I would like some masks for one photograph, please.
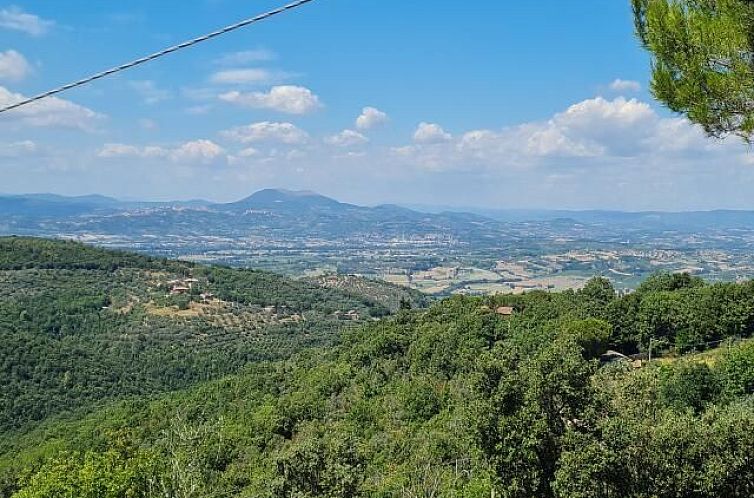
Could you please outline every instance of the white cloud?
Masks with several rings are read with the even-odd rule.
[[[104,145],[97,155],[102,158],[110,158],[124,156],[138,156],[142,155],[142,149],[134,146],[116,143],[110,143]]]
[[[420,127],[415,137],[415,145],[392,148],[392,156],[416,167],[436,171],[497,171],[502,169],[517,170],[538,167],[566,167],[591,168],[618,163],[646,164],[661,156],[672,161],[695,160],[707,154],[722,153],[726,147],[739,148],[731,142],[723,143],[709,140],[699,128],[680,118],[661,118],[649,104],[637,100],[620,97],[610,100],[598,96],[573,105],[544,122],[532,122],[497,130],[472,130],[456,138],[447,136],[431,125]]]
[[[452,139],[452,136],[448,133],[439,125],[423,122],[421,122],[414,134],[414,141],[418,143],[437,143],[446,142]]]
[[[460,150],[472,154],[474,158],[484,160],[494,157],[522,157],[531,159],[558,158],[585,158],[605,156],[629,156],[637,153],[639,144],[656,129],[659,118],[649,105],[634,99],[628,100],[622,97],[611,100],[597,97],[570,106],[567,110],[552,117],[548,122],[527,123],[499,131],[477,130],[464,134],[458,144]]]
[[[599,208],[628,209],[751,208],[750,192],[754,186],[754,158],[739,141],[712,141],[684,118],[670,117],[647,101],[617,98],[593,98],[565,107],[545,119],[492,129],[459,129],[451,134],[430,122],[411,130],[402,143],[364,142],[355,134],[370,135],[349,125],[349,133],[318,134],[315,139],[290,122],[257,122],[210,136],[215,142],[178,143],[156,146],[109,144],[99,154],[112,160],[91,158],[92,154],[76,154],[74,148],[55,140],[55,154],[33,135],[41,150],[12,143],[28,137],[7,133],[0,142],[0,156],[19,155],[18,159],[4,159],[5,183],[11,178],[10,168],[16,168],[19,181],[57,181],[57,177],[30,174],[38,164],[46,168],[59,157],[70,172],[65,179],[74,178],[91,191],[86,179],[94,177],[114,193],[130,189],[143,196],[160,196],[160,188],[171,189],[164,196],[240,196],[253,185],[276,184],[282,177],[285,186],[319,190],[331,188],[333,176],[339,179],[334,195],[346,196],[359,202],[430,202],[440,196],[452,198],[457,205],[494,205],[502,207]],[[90,172],[105,162],[108,174],[92,176]],[[167,185],[159,183],[167,174],[171,180]]]
[[[39,16],[28,13],[15,6],[0,9],[0,28],[24,32],[33,36],[43,36],[54,24],[54,22],[40,18]]]
[[[196,162],[209,163],[225,155],[224,149],[215,143],[209,140],[197,140],[195,141],[187,142],[171,152],[170,157],[174,162]]]
[[[631,80],[616,79],[609,85],[610,89],[616,92],[638,92],[643,88],[639,82]]]
[[[108,143],[103,146],[98,153],[98,157],[105,158],[130,157],[151,158],[164,158],[170,156],[170,150],[156,146],[139,147],[137,146],[118,143]]]
[[[453,156],[457,155],[457,151],[451,148],[447,149],[444,147],[421,145],[411,145],[407,146],[394,147],[389,150],[392,156],[405,164],[399,164],[405,170],[409,170],[404,166],[409,166],[417,169],[436,172],[464,168],[456,160]]]
[[[653,119],[656,115],[653,109],[646,103],[633,99],[628,100],[622,97],[610,100],[599,97],[580,102],[571,106],[563,113],[557,114],[553,121],[565,125],[582,129],[593,128],[597,125],[604,124],[621,127],[632,127],[643,122]]]
[[[361,130],[368,130],[385,123],[389,122],[389,117],[385,112],[373,107],[365,107],[363,110],[361,115],[356,119],[356,127]]]
[[[153,105],[172,98],[173,95],[171,91],[166,89],[160,88],[153,80],[138,80],[129,82],[129,86],[141,96],[146,104]]]
[[[561,129],[556,126],[548,126],[541,129],[532,130],[525,143],[525,150],[530,156],[546,157],[550,156],[571,157],[592,157],[600,155],[605,152],[604,148],[597,144],[583,143],[568,137]]]
[[[268,70],[259,68],[247,68],[245,69],[233,69],[220,71],[215,73],[211,76],[210,81],[215,84],[233,85],[234,84],[260,84],[270,82],[277,77]]]
[[[226,93],[219,96],[220,99],[226,102],[239,105],[245,107],[274,110],[279,112],[291,114],[301,115],[310,113],[322,107],[320,100],[312,91],[304,87],[286,85],[273,87],[268,93],[258,92],[243,93],[235,91]]]
[[[365,144],[369,142],[368,138],[362,134],[353,130],[347,129],[335,135],[325,138],[326,143],[334,146],[346,148]]]
[[[0,80],[12,81],[15,82],[23,80],[32,70],[31,66],[23,55],[14,50],[8,50],[4,52],[0,52]]]
[[[174,148],[165,148],[157,146],[150,146],[142,147],[131,145],[115,143],[105,144],[98,153],[98,157],[105,158],[112,158],[127,157],[147,159],[164,158],[176,163],[199,163],[208,164],[226,156],[224,149],[210,140],[201,139],[184,143]]]
[[[258,156],[260,153],[257,149],[250,147],[242,150],[238,152],[237,156],[244,158],[248,158]]]
[[[97,123],[102,120],[104,116],[87,108],[56,97],[50,97],[32,104],[19,108],[0,116],[0,123],[5,123],[15,125],[19,124],[34,127],[77,128],[86,131],[92,131]],[[0,86],[0,107],[11,105],[23,101],[26,97],[20,94],[12,92],[6,88]]]
[[[38,151],[38,147],[36,143],[30,140],[10,143],[0,143],[0,157],[7,158],[16,158],[30,155],[35,153]]]
[[[463,161],[472,159],[486,165],[491,164],[497,157],[501,157],[512,153],[521,148],[521,143],[517,139],[513,137],[513,131],[509,130],[498,132],[490,130],[473,130],[463,134],[459,139],[455,147],[454,154],[446,155],[441,155],[440,158],[444,156],[446,161],[456,155],[461,156],[457,158]],[[416,148],[419,152],[424,148],[418,146]],[[450,162],[450,169],[455,168]]]
[[[631,155],[635,153],[634,144],[652,133],[660,118],[649,105],[634,99],[628,100],[622,97],[611,100],[599,97],[574,104],[566,111],[557,115],[541,129],[561,143],[561,146],[537,147],[535,142],[533,151],[545,156],[562,154],[568,156],[597,155],[603,153],[618,155]],[[542,145],[541,139],[538,144]]]
[[[739,140],[733,137],[726,140],[718,140],[709,138],[699,126],[693,125],[685,118],[666,118],[658,119],[650,134],[643,138],[639,145],[643,150],[650,151],[657,155],[661,155],[668,158],[679,157],[700,158],[709,157],[710,153],[740,152],[742,146]]]
[[[264,162],[264,159],[262,157],[262,153],[258,149],[251,147],[240,150],[236,154],[228,156],[228,163],[232,166],[239,166],[248,165],[252,160],[256,160],[253,162]]]
[[[276,54],[270,50],[262,49],[258,49],[254,50],[249,50],[230,53],[224,55],[215,61],[215,64],[223,66],[234,66],[252,63],[270,61],[276,59]]]
[[[234,128],[221,133],[223,137],[242,143],[269,142],[275,142],[292,145],[306,143],[309,138],[308,134],[304,131],[290,123],[280,123],[267,121]]]

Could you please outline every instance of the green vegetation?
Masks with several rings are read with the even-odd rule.
[[[645,349],[650,338],[678,356],[715,339],[751,336],[754,331],[754,283],[710,285],[685,275],[657,275],[629,296],[618,297],[607,280],[594,279],[581,291],[481,298],[454,297],[435,304],[428,310],[403,310],[394,316],[348,331],[339,346],[301,352],[291,359],[251,364],[238,374],[151,399],[119,401],[76,420],[48,420],[27,433],[6,434],[0,447],[0,496],[23,498],[59,496],[94,497],[168,496],[191,497],[489,497],[493,490],[503,497],[682,497],[751,496],[754,491],[754,342],[731,344],[709,364],[688,355],[636,369],[628,362],[600,364],[599,356],[610,348],[628,353]],[[496,313],[500,305],[516,309],[512,317]]]
[[[186,387],[235,372],[250,362],[285,358],[302,349],[333,344],[347,323],[333,314],[350,311],[353,323],[387,315],[388,308],[365,296],[260,272],[214,268],[90,248],[79,244],[20,238],[1,238],[0,247],[0,433],[25,428],[48,417],[91,408],[95,403],[131,396],[151,395]],[[192,288],[170,296],[172,288],[184,285]]]
[[[359,296],[365,296],[394,312],[406,308],[426,308],[431,299],[426,295],[418,291],[376,280],[372,280],[360,277],[339,275],[329,275],[321,277],[307,279],[318,286],[340,290],[347,293]]]
[[[750,141],[754,134],[754,4],[749,0],[632,0],[635,14],[638,34],[645,47],[654,55],[652,89],[657,99],[674,111],[687,115],[691,121],[702,125],[709,134],[719,137],[734,133]]]

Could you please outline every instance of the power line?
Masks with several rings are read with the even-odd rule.
[[[225,34],[251,25],[302,6],[315,0],[296,0],[296,1],[275,9],[207,34],[165,49],[147,56],[93,75],[83,79],[51,90],[0,109],[0,114],[64,92],[72,89],[149,62],[178,51],[212,39]]]

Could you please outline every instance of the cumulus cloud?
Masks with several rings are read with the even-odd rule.
[[[607,124],[621,128],[633,127],[657,116],[654,110],[647,103],[632,99],[628,100],[622,97],[610,100],[600,97],[580,102],[571,106],[564,112],[556,115],[553,122],[583,130],[594,129],[597,124]]]
[[[737,140],[731,139],[724,141],[713,140],[706,136],[700,127],[692,125],[687,119],[681,118],[659,119],[651,131],[640,145],[659,154],[683,154],[708,152],[715,149],[738,148]]]
[[[23,80],[31,71],[31,66],[23,55],[14,50],[8,50],[4,52],[0,52],[0,79],[2,80],[15,82]]]
[[[104,116],[94,111],[66,100],[55,97],[51,97],[17,109],[0,117],[0,123],[38,127],[75,128],[87,131],[93,131],[97,123],[102,120]],[[22,101],[27,98],[20,94],[12,92],[6,88],[0,86],[0,106],[8,106]]]
[[[362,134],[353,130],[347,129],[335,135],[326,138],[325,142],[330,145],[346,148],[365,144],[369,142],[368,138]]]
[[[230,185],[243,190],[247,184],[271,184],[281,179],[321,190],[332,177],[338,177],[342,192],[371,196],[370,202],[417,202],[417,196],[426,195],[427,202],[440,196],[451,196],[458,205],[484,204],[511,207],[654,209],[728,207],[751,207],[749,192],[754,188],[754,158],[739,141],[717,141],[708,139],[700,128],[679,117],[667,117],[651,104],[637,99],[596,97],[572,104],[546,119],[491,129],[463,129],[449,133],[433,122],[422,123],[400,143],[366,142],[369,134],[352,126],[336,134],[311,136],[290,122],[264,121],[222,131],[217,140],[149,147],[124,144],[109,144],[100,150],[100,157],[111,157],[114,165],[129,164],[128,168],[109,168],[119,180],[171,173],[173,193],[183,188],[224,189]],[[13,145],[8,133],[0,147],[0,155],[29,154],[25,159],[4,161],[9,165],[44,164],[21,145]],[[194,167],[198,162],[232,167]],[[87,162],[87,154],[69,160]],[[180,183],[180,174],[185,174],[186,186]]]
[[[615,79],[609,86],[610,89],[616,92],[639,92],[642,87],[640,83],[636,81],[631,80]]]
[[[611,100],[598,97],[572,105],[564,112],[556,115],[553,119],[532,134],[529,144],[531,153],[544,156],[555,155],[577,156],[606,154],[621,155],[632,155],[635,151],[635,143],[652,133],[659,120],[658,114],[647,104],[634,99],[628,100],[622,97]]]
[[[273,87],[269,92],[254,92],[244,93],[236,91],[226,93],[219,96],[220,100],[244,107],[273,110],[284,113],[301,115],[310,113],[322,107],[319,97],[306,87],[285,85]]]
[[[439,143],[448,141],[452,139],[452,136],[448,133],[439,125],[423,122],[421,122],[414,134],[414,141],[418,143]]]
[[[482,158],[488,155],[514,155],[532,158],[583,158],[609,155],[620,156],[635,154],[638,143],[652,133],[659,118],[649,105],[634,99],[628,100],[622,97],[611,100],[598,97],[572,105],[565,111],[542,123],[527,123],[499,131],[479,130],[466,133],[461,139],[458,148],[474,153],[476,157]]]
[[[275,142],[292,145],[302,144],[307,142],[309,138],[307,133],[294,125],[290,123],[284,123],[264,121],[230,129],[221,133],[222,136],[230,140],[242,143],[269,142]]]
[[[201,139],[184,143],[174,148],[167,148],[156,146],[148,146],[144,147],[115,143],[105,144],[97,154],[102,158],[110,158],[131,157],[147,159],[164,158],[176,163],[199,163],[208,164],[226,156],[224,149],[210,140]]]
[[[362,110],[362,114],[356,119],[356,127],[361,130],[368,130],[380,125],[384,124],[389,121],[389,117],[385,112],[373,107],[366,107]]]
[[[532,127],[522,128],[520,134],[527,140],[523,143],[525,147],[525,152],[532,156],[539,157],[592,157],[604,154],[605,150],[600,144],[591,142],[583,142],[573,138],[569,137],[565,130],[553,124],[541,128],[537,127]]]
[[[392,156],[422,168],[438,171],[457,170],[477,170],[492,171],[504,168],[523,169],[542,166],[561,167],[576,165],[581,168],[628,161],[641,165],[653,158],[672,155],[677,159],[682,156],[695,159],[701,155],[718,152],[732,145],[708,140],[699,128],[680,118],[661,118],[648,103],[621,97],[610,100],[598,97],[577,103],[546,121],[526,123],[498,130],[471,130],[455,138],[430,125],[420,126],[415,135],[414,145],[392,148]]]
[[[20,7],[12,6],[6,8],[0,9],[0,28],[4,28],[10,30],[20,31],[33,36],[41,36],[47,33],[54,24],[54,22],[40,18],[39,16],[25,12]]]
[[[215,143],[209,140],[197,140],[183,144],[171,152],[171,160],[178,162],[199,162],[206,163],[211,162],[225,155],[224,149]]]

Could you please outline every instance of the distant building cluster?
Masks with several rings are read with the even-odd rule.
[[[182,295],[190,293],[196,285],[197,285],[201,282],[197,279],[193,278],[186,278],[182,279],[177,279],[167,282],[167,286],[169,287],[170,291],[170,295]]]

